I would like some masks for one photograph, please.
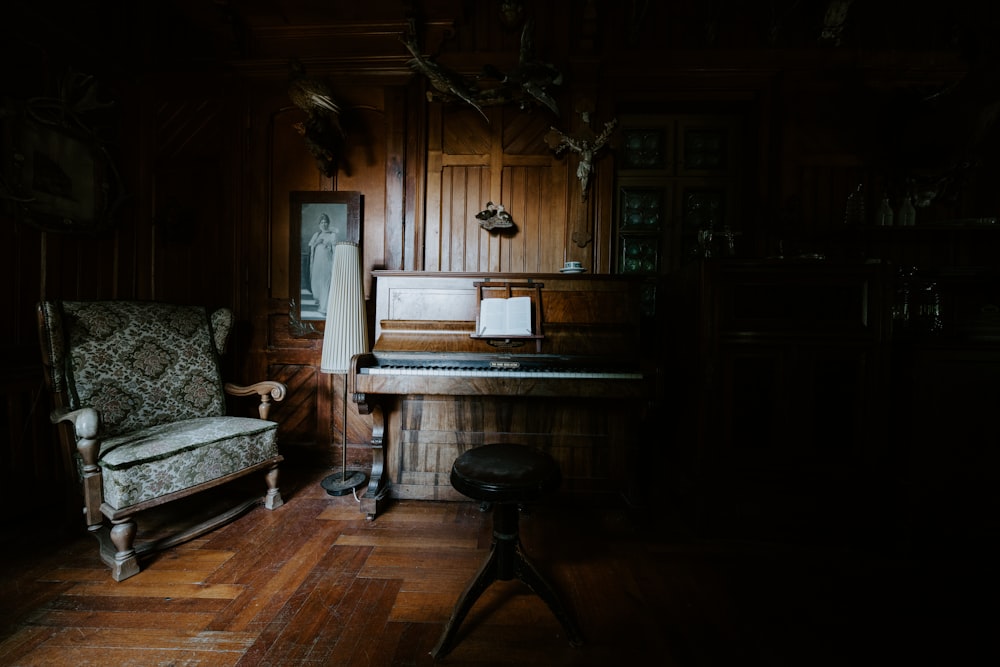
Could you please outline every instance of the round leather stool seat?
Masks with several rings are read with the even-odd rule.
[[[554,459],[540,450],[517,444],[488,444],[467,451],[456,460],[452,468],[450,480],[453,487],[465,496],[478,500],[492,502],[525,502],[534,500],[559,487],[561,480],[559,467]]]

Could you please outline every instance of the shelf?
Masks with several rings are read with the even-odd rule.
[[[922,231],[945,232],[979,231],[984,230],[1000,230],[1000,224],[995,223],[989,224],[955,224],[941,223],[919,224],[912,226],[878,226],[874,225],[866,226],[847,227],[844,231],[855,230],[864,232],[909,234]]]

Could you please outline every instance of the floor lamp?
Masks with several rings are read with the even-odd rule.
[[[340,472],[329,475],[320,483],[329,495],[339,496],[345,495],[365,484],[367,478],[363,471],[347,471],[348,430],[347,425],[347,377],[353,355],[367,352],[367,330],[359,247],[357,243],[341,242],[335,245],[331,282],[323,342],[321,365],[321,373],[344,373],[342,466]]]

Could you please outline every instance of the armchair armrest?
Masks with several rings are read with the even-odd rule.
[[[73,425],[77,444],[77,448],[83,460],[84,473],[97,471],[97,457],[99,453],[99,441],[97,437],[100,421],[98,412],[92,408],[83,408],[71,411],[65,408],[61,408],[52,411],[49,418],[53,424],[65,421],[69,422]]]
[[[86,520],[92,530],[102,522],[100,507],[102,496],[102,477],[97,461],[100,450],[100,441],[97,437],[100,423],[99,413],[95,409],[87,407],[71,411],[65,408],[54,409],[50,415],[51,423],[70,422],[74,428],[77,448],[82,460],[82,475]]]
[[[261,419],[268,419],[272,399],[275,401],[280,401],[284,399],[286,392],[286,387],[283,383],[269,380],[265,380],[248,386],[239,385],[232,383],[226,383],[224,386],[226,393],[236,396],[247,396],[255,394],[260,396],[261,401],[258,407],[259,414]]]

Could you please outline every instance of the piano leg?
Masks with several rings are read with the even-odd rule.
[[[384,413],[381,405],[359,402],[359,412],[363,414],[370,414],[372,418],[372,436],[371,440],[372,460],[372,468],[368,487],[364,495],[359,499],[361,510],[369,521],[373,521],[389,501],[389,482],[383,479],[385,465],[385,451],[384,447],[385,431]]]
[[[370,492],[366,492],[364,496],[360,498],[361,511],[365,514],[368,521],[374,521],[378,514],[384,510],[389,501],[389,493],[387,488],[373,496],[369,497]]]

